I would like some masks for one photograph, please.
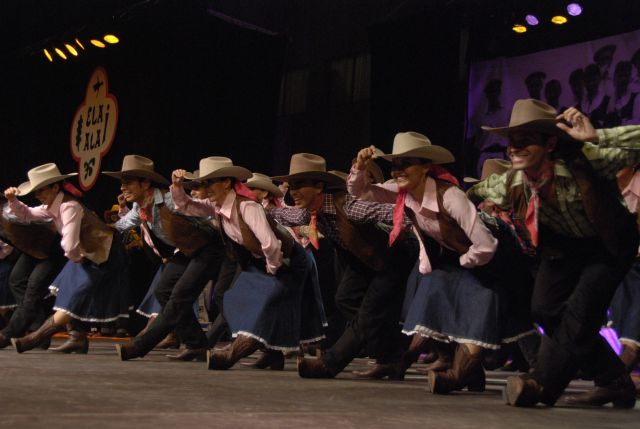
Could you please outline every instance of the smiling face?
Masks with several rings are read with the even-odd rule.
[[[60,183],[53,183],[55,184],[48,185],[36,190],[35,195],[36,199],[41,202],[42,205],[50,206],[60,191]]]
[[[424,185],[426,181],[427,174],[429,170],[431,163],[429,160],[420,158],[403,158],[396,158],[391,161],[391,175],[395,180],[399,189],[410,192]]]
[[[546,136],[540,133],[520,130],[510,133],[507,151],[512,163],[513,170],[523,170],[530,174],[535,174],[540,170],[545,161],[549,159],[551,153],[555,148],[557,141],[557,137],[551,136]]]
[[[141,206],[143,204],[148,192],[151,187],[151,182],[147,179],[123,176],[121,179],[121,190],[127,202],[132,203],[137,203]]]
[[[313,207],[319,196],[324,190],[324,185],[322,182],[318,182],[308,179],[302,180],[291,180],[289,183],[289,192],[294,202],[296,208],[309,209]]]
[[[207,197],[216,204],[220,206],[222,205],[226,197],[231,190],[232,184],[232,179],[228,178],[216,178],[205,181],[206,191]]]

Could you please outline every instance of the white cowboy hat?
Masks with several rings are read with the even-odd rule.
[[[249,178],[245,184],[248,187],[252,189],[259,189],[267,191],[277,198],[281,198],[284,195],[280,189],[273,183],[269,177],[263,174],[254,172],[251,178]]]
[[[29,181],[23,183],[18,186],[19,195],[26,195],[47,185],[55,183],[77,175],[78,173],[61,174],[60,171],[55,163],[48,163],[36,167],[29,170],[27,174]]]
[[[184,176],[188,180],[192,180],[203,181],[215,178],[234,178],[242,181],[251,177],[252,173],[246,168],[238,166],[234,166],[232,160],[226,157],[213,156],[211,157],[204,158],[199,161],[199,170],[195,170],[199,173],[196,177],[194,174],[188,174]]]
[[[512,167],[512,163],[506,160],[495,158],[497,159],[486,159],[483,164],[481,175],[480,179],[469,177],[464,177],[463,181],[467,183],[475,183],[484,180],[494,174],[501,174],[507,171]]]
[[[291,156],[289,174],[281,176],[274,176],[270,178],[273,180],[287,182],[294,180],[301,180],[308,179],[320,181],[332,186],[338,186],[345,183],[342,179],[335,175],[327,172],[325,159],[318,155],[307,153],[298,153]]]
[[[154,170],[154,163],[151,159],[138,155],[126,155],[123,159],[121,171],[103,171],[102,174],[119,179],[125,176],[137,177],[150,180],[159,184],[169,185],[169,181]]]
[[[415,132],[404,132],[396,134],[394,139],[392,153],[380,155],[377,157],[390,161],[396,158],[406,157],[421,158],[428,159],[435,164],[442,164],[454,162],[455,159],[452,153],[444,147],[433,145],[427,137],[422,134]]]

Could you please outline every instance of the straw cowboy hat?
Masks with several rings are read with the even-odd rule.
[[[483,164],[481,175],[480,179],[469,177],[464,177],[463,181],[467,183],[475,183],[484,180],[494,174],[501,174],[509,170],[512,166],[512,162],[505,160],[495,158],[497,159],[486,159]]]
[[[121,171],[103,171],[102,173],[108,176],[120,179],[125,176],[137,177],[150,180],[151,181],[160,184],[168,185],[170,182],[154,170],[154,163],[151,159],[138,155],[126,155],[123,159]]]
[[[508,137],[511,132],[521,130],[539,132],[553,135],[567,139],[571,139],[568,135],[556,126],[558,113],[553,107],[541,101],[534,99],[520,99],[515,102],[512,111],[510,121],[508,126],[500,127],[492,127],[482,126],[483,130],[497,134],[504,137]]]
[[[403,132],[396,134],[394,139],[392,153],[379,155],[378,157],[390,161],[396,158],[407,157],[428,159],[435,164],[441,164],[454,162],[455,158],[450,151],[443,147],[432,144],[428,138],[424,135],[416,132]]]
[[[307,153],[298,153],[291,156],[289,174],[281,176],[272,176],[272,180],[287,182],[294,180],[301,180],[308,179],[320,181],[325,183],[329,186],[337,186],[344,184],[344,180],[333,174],[329,173],[326,169],[326,162],[324,158],[318,155]]]
[[[248,187],[251,189],[259,189],[267,191],[277,198],[280,198],[284,196],[283,192],[273,183],[269,177],[263,174],[259,173],[253,173],[252,177],[247,180],[246,185]]]
[[[238,166],[234,166],[232,160],[226,157],[212,156],[200,160],[199,163],[198,175],[190,174],[185,175],[186,180],[192,180],[203,181],[216,178],[234,178],[242,181],[251,177],[252,173],[245,168]]]
[[[22,195],[26,195],[45,186],[58,182],[77,175],[77,173],[61,174],[60,171],[55,163],[48,163],[36,167],[29,170],[27,174],[29,181],[23,183],[18,186],[19,194]]]

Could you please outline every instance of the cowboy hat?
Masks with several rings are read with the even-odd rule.
[[[263,174],[259,173],[253,173],[252,177],[247,180],[246,185],[248,187],[251,189],[259,189],[267,191],[277,198],[283,197],[284,195],[280,189],[271,181],[269,177]]]
[[[300,153],[292,155],[290,162],[289,175],[277,176],[270,177],[273,180],[287,182],[294,180],[301,180],[308,179],[315,180],[326,183],[329,186],[338,186],[345,183],[342,179],[335,175],[326,171],[326,162],[324,158],[318,155],[307,153]]]
[[[520,99],[515,102],[512,111],[510,121],[508,126],[500,127],[494,127],[482,126],[483,130],[497,134],[504,137],[508,137],[510,132],[519,130],[539,132],[558,136],[567,139],[571,138],[567,134],[555,125],[560,121],[556,119],[558,115],[557,111],[551,106],[541,101],[534,99]]]
[[[396,134],[394,139],[392,153],[380,155],[377,157],[390,161],[396,158],[407,157],[430,159],[435,164],[441,164],[454,162],[455,158],[450,151],[443,147],[432,144],[428,138],[422,134],[415,132],[403,132]]]
[[[121,171],[103,171],[102,173],[108,176],[120,179],[124,176],[136,177],[150,180],[151,181],[160,184],[168,185],[170,182],[154,170],[154,163],[151,159],[138,155],[126,155],[123,159]]]
[[[199,176],[199,168],[192,173],[188,172],[185,173],[185,177],[187,178],[187,181],[183,182],[183,186],[187,189],[191,190],[205,185],[204,184],[198,180]]]
[[[242,181],[251,177],[252,173],[244,167],[234,166],[232,160],[226,157],[213,156],[199,160],[199,166],[198,175],[190,174],[185,175],[185,179],[190,180],[204,181],[209,179],[218,178],[234,178]]]
[[[481,175],[480,179],[469,177],[464,177],[463,181],[467,183],[475,183],[484,180],[494,174],[501,174],[507,171],[512,167],[512,163],[509,161],[497,158],[493,159],[486,159],[483,164]]]
[[[19,194],[22,195],[26,195],[45,186],[58,182],[77,175],[77,173],[61,174],[60,171],[55,163],[48,163],[36,167],[29,170],[27,174],[29,181],[23,183],[18,186]]]

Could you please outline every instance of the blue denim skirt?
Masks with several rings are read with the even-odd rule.
[[[611,324],[621,341],[627,341],[632,342],[640,346],[640,260],[636,260],[622,282],[617,289],[610,305],[610,314]]]

